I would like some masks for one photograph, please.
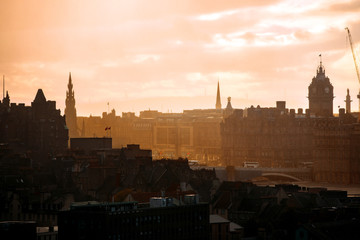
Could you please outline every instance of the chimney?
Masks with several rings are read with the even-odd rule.
[[[345,109],[343,108],[339,108],[339,117],[342,118],[345,116]]]
[[[286,101],[277,101],[276,104],[276,108],[278,109],[285,110],[286,106]]]

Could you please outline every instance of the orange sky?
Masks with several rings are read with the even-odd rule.
[[[226,98],[231,95],[233,108],[242,108],[259,105],[272,108],[277,100],[286,100],[288,108],[308,108],[307,88],[316,72],[320,52],[335,93],[334,108],[337,113],[337,106],[345,107],[344,101],[347,87],[353,99],[352,110],[358,110],[358,101],[356,97],[359,87],[350,48],[347,42],[344,27],[349,27],[358,53],[360,55],[360,1],[318,0],[287,1],[283,0],[228,0],[183,0],[179,1],[165,0],[25,0],[0,0],[0,73],[6,76],[6,88],[9,92],[12,102],[31,104],[38,88],[42,88],[48,100],[55,100],[63,114],[68,75],[72,71],[78,116],[99,115],[108,109],[107,102],[120,114],[127,111],[138,111],[150,108],[165,112],[169,111],[178,112],[184,109],[203,108],[215,108],[216,83],[219,77],[223,107],[226,107]]]

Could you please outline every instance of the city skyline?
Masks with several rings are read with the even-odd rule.
[[[226,98],[231,95],[233,108],[243,108],[258,104],[264,107],[273,107],[276,100],[285,100],[288,108],[308,108],[308,87],[316,72],[321,54],[326,73],[334,87],[334,114],[339,106],[345,108],[346,88],[350,89],[353,111],[358,111],[358,101],[356,97],[359,87],[351,51],[347,41],[345,27],[350,28],[357,53],[359,53],[360,31],[360,3],[356,1],[264,1],[235,1],[203,3],[203,1],[174,3],[158,0],[150,2],[116,1],[63,1],[59,2],[29,1],[22,3],[15,1],[5,1],[0,11],[0,31],[4,37],[0,44],[2,50],[0,66],[0,73],[4,75],[11,102],[30,104],[38,88],[43,88],[46,98],[57,101],[57,107],[64,113],[68,74],[72,73],[78,116],[99,115],[104,112],[114,108],[117,113],[150,109],[166,112],[180,112],[184,109],[205,108],[215,108],[217,80],[220,80],[222,107],[226,106]]]

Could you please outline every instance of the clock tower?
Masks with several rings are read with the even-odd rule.
[[[321,117],[333,117],[333,97],[334,99],[333,91],[333,87],[329,79],[325,74],[325,69],[322,63],[320,54],[320,65],[318,66],[317,73],[316,77],[313,77],[312,81],[308,88],[308,93],[309,105],[310,115],[313,115]]]

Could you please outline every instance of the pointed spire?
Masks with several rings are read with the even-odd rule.
[[[46,99],[44,94],[42,90],[43,89],[38,89],[37,93],[33,102],[36,103],[42,103],[46,102]]]
[[[3,104],[7,107],[11,106],[10,105],[10,98],[7,90],[6,92],[6,97],[3,98]]]
[[[71,72],[69,72],[69,77],[68,88],[67,95],[73,96],[72,95],[74,94],[72,80],[71,76]]]
[[[71,72],[69,72],[69,77],[68,88],[66,92],[65,107],[65,116],[66,124],[69,130],[69,137],[78,137],[79,135],[77,125],[77,117],[75,105],[75,100],[73,86],[72,81]]]
[[[325,75],[325,69],[323,65],[322,64],[322,56],[323,55],[319,54],[320,62],[317,72],[317,75],[322,74],[320,75]]]
[[[349,89],[347,89],[347,93],[345,102],[346,104],[346,113],[351,113],[351,103],[352,101],[349,93]]]
[[[221,109],[221,103],[220,92],[219,81],[218,79],[217,93],[216,102],[216,106],[215,104],[216,109]]]

